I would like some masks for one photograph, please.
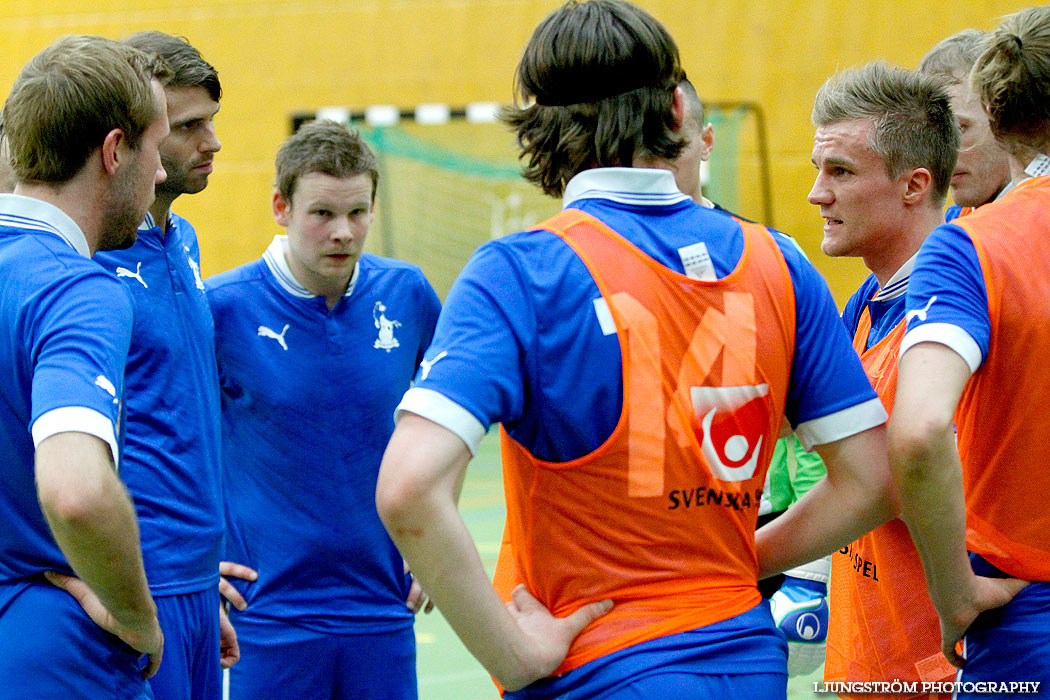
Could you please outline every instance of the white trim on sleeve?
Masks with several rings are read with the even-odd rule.
[[[807,452],[817,445],[832,443],[885,423],[888,419],[888,415],[880,399],[876,397],[864,402],[828,415],[799,424],[796,428],[796,434]]]
[[[413,387],[408,390],[395,410],[395,423],[404,411],[410,412],[432,421],[456,434],[466,445],[472,456],[476,455],[481,440],[487,432],[485,427],[467,410],[442,394],[429,389]]]
[[[906,332],[898,354],[902,357],[907,350],[917,344],[924,342],[935,342],[946,346],[962,357],[969,367],[972,375],[983,364],[983,357],[979,345],[966,330],[959,326],[948,323],[927,323]]]
[[[119,471],[119,452],[113,423],[107,416],[91,408],[79,406],[68,406],[54,409],[43,414],[33,424],[31,430],[35,448],[47,437],[64,432],[77,432],[84,433],[97,437],[107,443],[110,447],[114,463]]]

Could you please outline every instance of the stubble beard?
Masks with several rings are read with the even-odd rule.
[[[139,176],[138,168],[133,172],[128,172],[119,182],[115,182],[103,202],[102,224],[97,249],[102,251],[126,249],[132,246],[137,238],[137,231],[147,212],[137,205],[140,195],[136,188],[136,182]]]

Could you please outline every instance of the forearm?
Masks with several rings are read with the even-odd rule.
[[[837,550],[896,515],[896,505],[886,457],[885,429],[881,426],[819,448],[829,472],[782,515],[757,531],[756,536],[760,579],[806,563]]]
[[[81,433],[59,433],[41,442],[36,451],[36,479],[41,506],[56,542],[76,575],[90,587],[113,616],[122,624],[133,629],[147,626],[155,617],[155,607],[149,592],[143,567],[136,516],[130,498],[112,466],[108,446],[97,438]]]
[[[966,531],[962,471],[957,449],[954,426],[954,412],[970,374],[969,366],[960,356],[946,346],[935,343],[921,343],[909,349],[900,359],[896,403],[890,422],[890,458],[895,480],[901,492],[902,515],[921,558],[932,600],[942,617],[972,603],[974,595],[974,579],[965,546]]]
[[[450,513],[447,505],[441,506],[417,504],[414,517],[393,517],[388,519],[387,525],[395,542],[408,562],[412,571],[467,648],[491,674],[509,689],[515,689],[535,679],[536,673],[527,668],[514,642],[521,633],[491,584],[465,525],[457,513]]]
[[[922,561],[932,601],[942,615],[973,597],[971,581],[973,576],[965,546],[966,532],[964,498],[961,476],[961,468],[956,447],[954,430],[948,423],[921,439],[908,443],[896,425],[893,430],[894,446],[891,450],[892,467],[901,492],[901,514]]]
[[[446,452],[439,444],[444,436],[430,433],[431,427],[415,416],[407,415],[401,421],[384,456],[377,488],[377,506],[386,528],[417,578],[468,649],[488,671],[508,689],[516,689],[542,675],[544,670],[530,668],[522,653],[523,643],[520,630],[491,585],[470,535],[456,507],[456,500],[469,455],[464,446],[449,445]],[[439,462],[455,466],[437,471],[422,465]]]

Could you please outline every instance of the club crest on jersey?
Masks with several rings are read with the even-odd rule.
[[[690,390],[695,415],[698,422],[694,427],[704,458],[715,477],[721,481],[734,482],[749,480],[758,467],[762,444],[768,429],[772,409],[768,384],[725,387],[692,386]]]
[[[394,329],[402,325],[400,321],[389,319],[384,315],[387,308],[381,301],[377,301],[373,308],[374,325],[378,330],[378,336],[374,344],[374,349],[385,349],[388,353],[394,348],[399,347],[400,343],[394,336]]]
[[[187,260],[193,273],[195,280],[195,284],[198,289],[203,292],[205,288],[198,263],[190,256],[190,248],[187,246],[182,246],[187,255]]]

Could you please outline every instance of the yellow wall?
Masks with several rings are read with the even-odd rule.
[[[186,36],[220,72],[225,92],[217,125],[224,145],[209,187],[203,194],[179,199],[174,208],[195,223],[201,238],[204,273],[211,274],[257,257],[277,228],[268,213],[273,153],[287,133],[289,114],[326,105],[364,106],[383,102],[409,107],[422,102],[508,101],[512,72],[532,28],[560,0],[4,0],[0,5],[0,85],[5,93],[23,63],[60,34],[91,33],[115,37],[151,28]],[[775,213],[778,226],[798,239],[827,277],[840,304],[865,275],[858,261],[829,260],[819,253],[821,219],[805,199],[811,181],[809,108],[816,89],[833,70],[879,58],[910,67],[938,40],[965,27],[993,28],[999,16],[1027,5],[1016,0],[857,0],[641,0],[641,4],[666,24],[679,43],[685,67],[704,98],[712,100],[754,100],[765,108],[769,121]]]

